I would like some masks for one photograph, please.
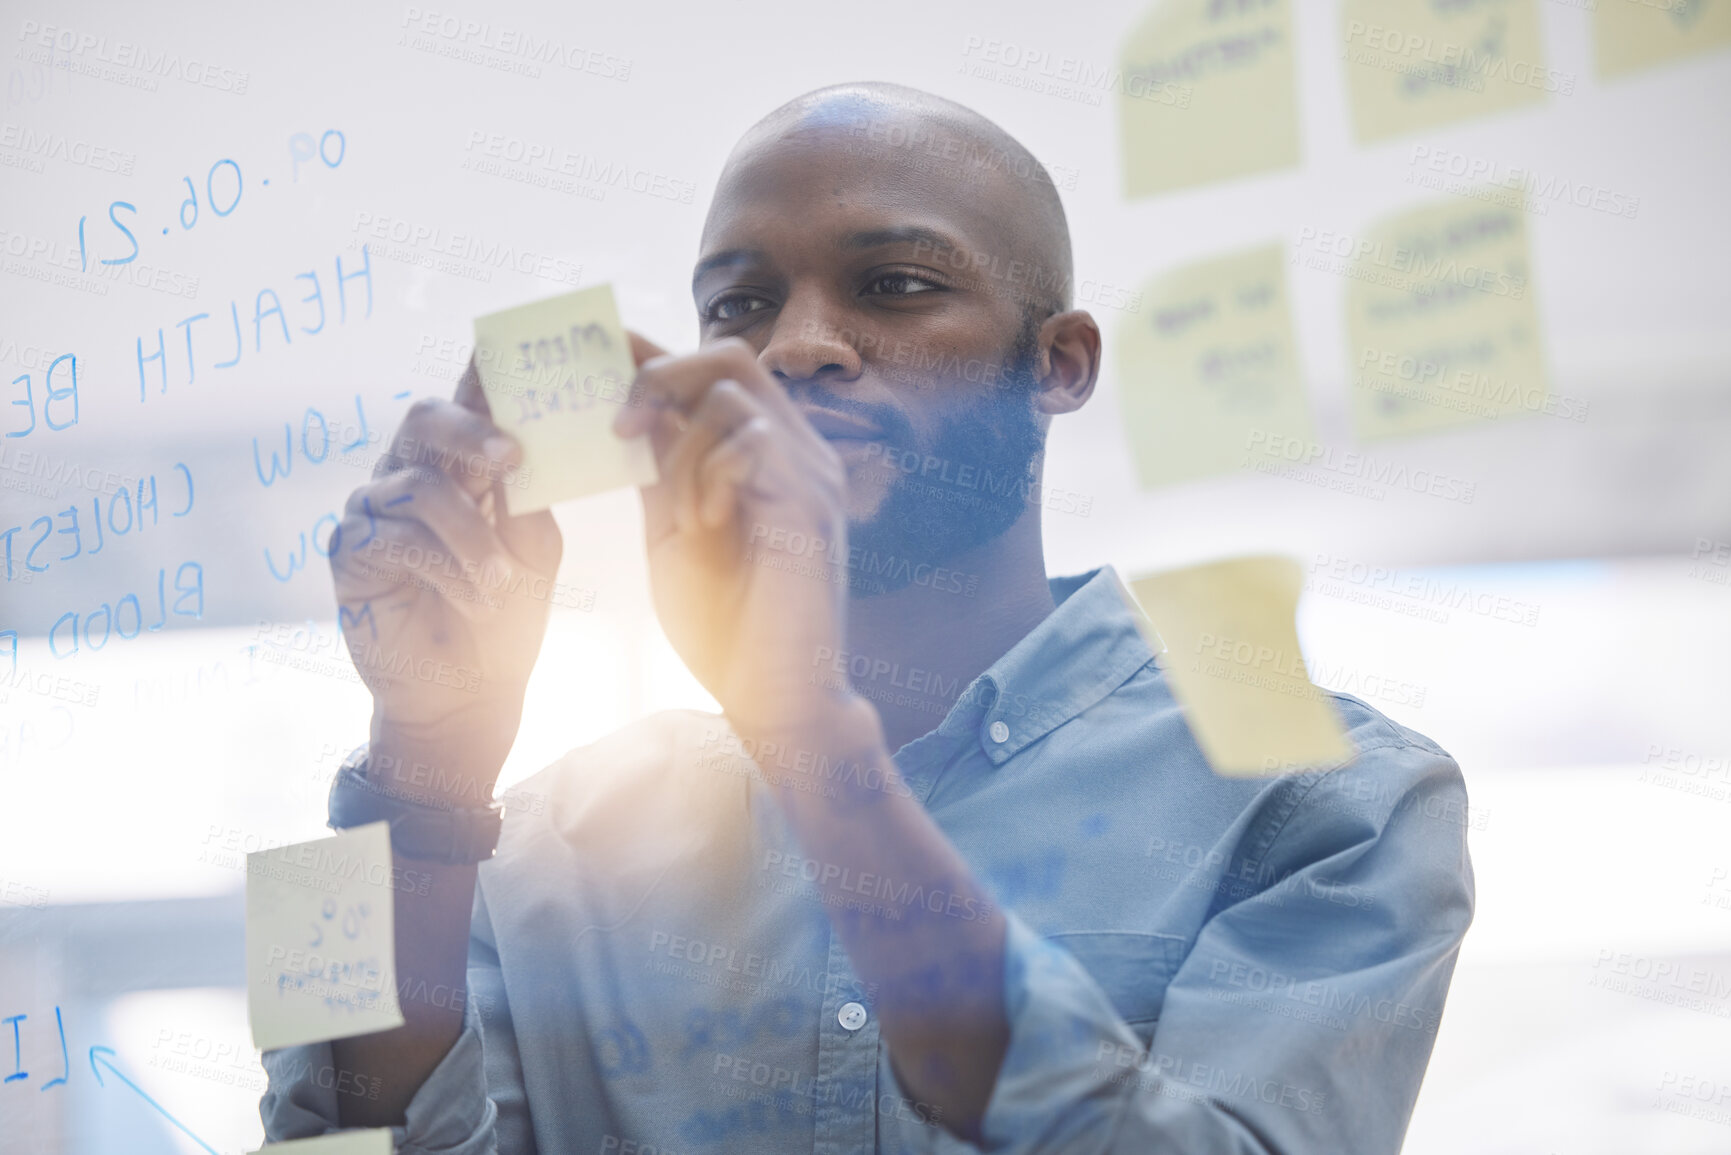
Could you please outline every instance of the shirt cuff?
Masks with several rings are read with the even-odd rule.
[[[1007,923],[1005,969],[1005,1005],[1011,1036],[994,1089],[981,1122],[982,1150],[1000,1155],[1030,1151],[1093,1151],[1107,1148],[1128,1095],[1110,1058],[1126,1047],[1139,1051],[1141,1045],[1090,975],[1069,952],[1038,935],[1012,912],[1005,911]]]
[[[981,1124],[982,1141],[978,1146],[964,1142],[941,1127],[921,1127],[918,1149],[931,1155],[1019,1155],[1028,1151],[1106,1151],[1124,1104],[1130,1096],[1111,1060],[1124,1046],[1140,1051],[1140,1044],[1094,981],[1070,953],[1041,937],[1006,909],[1005,1005],[1011,1038]],[[880,1079],[897,1097],[906,1097],[886,1056],[880,1067]]]
[[[390,1128],[396,1155],[491,1155],[495,1150],[496,1107],[486,1092],[480,1025],[472,1007],[466,1010],[463,1032],[413,1096],[405,1112],[405,1124]],[[364,1093],[369,1083],[364,1075],[336,1071],[329,1041],[265,1052],[262,1059],[270,1084],[259,1105],[267,1139],[272,1142],[317,1136],[339,1131],[339,1085],[343,1094]]]

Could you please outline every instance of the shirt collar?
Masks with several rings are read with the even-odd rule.
[[[1083,574],[1048,579],[1056,607],[1044,620],[968,686],[936,731],[951,738],[975,736],[986,756],[995,767],[1104,698],[1155,656],[1137,625],[1140,610],[1112,567],[1106,566]]]

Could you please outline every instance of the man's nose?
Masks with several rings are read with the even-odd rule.
[[[768,342],[759,356],[760,365],[783,383],[824,379],[853,380],[861,371],[860,335],[848,327],[817,302],[801,303],[789,301],[783,307]]]

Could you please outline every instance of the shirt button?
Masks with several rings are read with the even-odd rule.
[[[1007,741],[1010,733],[1007,724],[1001,720],[993,721],[989,729],[989,736],[993,742],[1001,744]]]
[[[867,1013],[864,1007],[858,1002],[848,1002],[841,1007],[838,1012],[838,1021],[843,1028],[851,1032],[859,1030],[867,1021]]]

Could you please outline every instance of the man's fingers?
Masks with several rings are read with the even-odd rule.
[[[482,388],[473,353],[459,382],[454,395],[455,403],[490,419],[490,404]]]
[[[340,601],[370,600],[393,593],[424,592],[437,595],[454,610],[469,620],[484,619],[500,607],[501,599],[446,565],[447,547],[428,527],[417,521],[390,519],[368,524],[362,519],[345,518],[342,528],[344,538],[356,537],[363,543],[357,547],[346,544],[330,553]]]
[[[737,506],[740,491],[750,487],[764,458],[772,428],[767,418],[759,416],[748,421],[706,455],[700,471],[698,521],[701,527],[712,530],[724,528]]]
[[[474,498],[436,473],[437,480],[427,482],[425,470],[405,470],[391,475],[352,496],[347,513],[365,512],[356,508],[356,497],[361,497],[377,516],[421,522],[434,532],[447,547],[450,561],[464,572],[481,569],[491,564],[494,569],[510,572],[522,564],[512,556],[491,522],[484,516]]]
[[[633,331],[626,329],[630,344],[635,366],[640,367],[647,361],[657,357],[668,356],[667,351],[648,339]]]
[[[755,351],[744,341],[730,338],[691,355],[658,357],[641,364],[633,387],[642,403],[624,408],[615,421],[614,430],[625,438],[648,431],[659,412],[670,409],[688,414],[717,381],[731,379],[785,420],[796,420],[798,415],[780,385],[759,365]]]
[[[700,511],[700,476],[705,458],[711,450],[749,421],[761,421],[767,427],[770,423],[760,402],[733,380],[721,380],[709,389],[688,416],[688,427],[674,441],[660,467],[672,488],[674,522],[682,532],[698,528]]]
[[[388,450],[375,466],[375,478],[400,470],[421,467],[436,469],[458,482],[465,491],[476,497],[506,476],[521,462],[521,446],[487,417],[454,402],[423,398],[410,407]]]
[[[562,556],[562,535],[550,510],[541,510],[515,517],[499,516],[495,531],[510,553],[535,573],[549,576],[556,573]]]

